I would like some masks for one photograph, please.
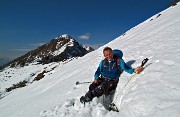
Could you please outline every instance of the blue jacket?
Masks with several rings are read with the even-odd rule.
[[[99,66],[96,71],[94,77],[96,79],[100,77],[100,75],[104,77],[111,78],[109,79],[114,79],[119,78],[121,74],[118,69],[116,64],[116,60],[114,57],[110,62],[106,60],[102,60],[99,65]],[[120,59],[120,65],[119,63],[121,70],[128,72],[126,73],[128,73],[132,74],[134,70],[133,68],[128,67],[125,63],[123,59]],[[103,65],[103,61],[105,61],[104,63],[104,67]]]

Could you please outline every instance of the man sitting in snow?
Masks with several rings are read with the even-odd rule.
[[[132,74],[133,72],[138,73],[140,73],[141,72],[143,68],[141,66],[136,68],[136,69],[131,68],[126,65],[123,59],[119,59],[119,61],[113,54],[113,50],[109,47],[105,47],[103,50],[103,52],[105,59],[101,61],[97,70],[94,76],[95,78],[93,82],[89,87],[89,91],[83,96],[80,98],[80,102],[83,103],[91,101],[94,97],[99,97],[111,91],[116,89],[119,80],[120,74],[121,76],[122,71],[126,71],[128,73]],[[119,68],[118,66],[119,64]]]

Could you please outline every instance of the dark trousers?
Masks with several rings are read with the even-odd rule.
[[[111,91],[116,89],[119,79],[114,80],[106,79],[100,79],[99,78],[98,83],[93,83],[89,86],[89,90],[86,94],[85,97],[87,97],[91,99],[91,100],[95,97],[99,97],[103,95],[103,94],[107,94]]]

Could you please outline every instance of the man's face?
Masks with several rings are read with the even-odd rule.
[[[113,59],[113,52],[111,50],[107,50],[105,51],[104,52],[104,57],[109,61]]]

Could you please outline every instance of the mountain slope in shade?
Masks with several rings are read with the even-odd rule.
[[[6,95],[5,97],[0,99],[0,116],[5,117],[97,117],[153,117],[180,117],[180,77],[180,72],[178,72],[180,65],[180,14],[180,4],[178,3],[177,5],[169,8],[157,14],[135,27],[131,29],[124,34],[98,49],[80,58],[74,60],[65,64],[63,62],[55,63],[51,63],[43,65],[39,65],[32,64],[19,69],[9,68],[0,73],[1,93]],[[127,64],[134,68],[140,65],[142,60],[147,57],[150,58],[143,72],[135,77],[128,86],[118,98],[116,101],[117,106],[120,108],[120,112],[110,112],[105,109],[101,103],[99,103],[97,98],[94,98],[91,103],[86,104],[86,108],[80,105],[79,100],[80,96],[84,95],[88,89],[89,84],[78,85],[74,84],[77,82],[92,81],[94,73],[103,57],[102,51],[105,46],[109,46],[115,49],[121,49],[124,54],[123,58]],[[39,81],[35,81],[33,84],[29,83],[27,87],[16,89],[9,93],[4,93],[3,90],[14,81],[16,81],[14,77],[23,79],[24,78],[29,78],[30,72],[35,74],[42,70],[51,71],[43,75],[45,75],[43,79]],[[129,79],[131,75],[124,72],[121,76],[115,95],[118,95],[123,87]],[[11,75],[11,78],[4,78],[4,75]]]

